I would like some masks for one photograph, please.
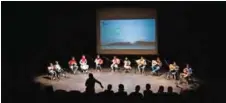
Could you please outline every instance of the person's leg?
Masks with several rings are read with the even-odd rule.
[[[73,74],[74,72],[74,66],[70,66],[70,68],[72,72]]]
[[[138,66],[138,72],[141,73],[141,66]]]
[[[142,66],[142,74],[146,73],[145,72],[145,67],[147,66]]]
[[[75,65],[70,67],[73,74],[75,74],[78,68],[78,67],[79,66]]]
[[[170,77],[172,73],[169,69],[169,72],[167,74],[167,79],[171,79],[168,77]]]
[[[129,73],[132,69],[131,65],[130,67],[129,65],[129,71],[128,69]]]
[[[177,71],[175,70],[171,72],[171,74],[173,77],[173,79],[177,80]]]
[[[121,70],[120,69],[119,65],[116,65],[115,70],[117,71]]]
[[[101,72],[102,68],[101,65],[98,65],[98,66]]]
[[[89,71],[89,65],[87,65],[86,73],[87,72]]]
[[[98,71],[100,67],[98,66],[100,65],[96,64],[96,69],[94,70]]]
[[[155,72],[158,73],[160,69],[160,66],[157,66]]]
[[[156,66],[152,66],[152,73],[155,74],[156,72]]]
[[[180,76],[178,69],[176,72],[176,80],[179,80]]]
[[[111,68],[112,73],[114,70],[114,64],[110,64],[112,65],[110,66]]]
[[[55,71],[56,75],[57,78],[60,79],[60,72],[59,71]]]
[[[51,71],[49,71],[50,76],[49,74],[51,80],[53,80],[54,76],[54,73]]]
[[[66,78],[66,74],[64,70],[62,69],[61,68],[61,72],[64,78],[65,76]]]
[[[97,72],[98,68],[98,64],[96,64],[95,69]]]
[[[54,79],[58,76],[57,75],[55,71],[52,71],[53,75],[53,79]]]

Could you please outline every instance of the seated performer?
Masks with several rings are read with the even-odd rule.
[[[158,56],[156,60],[152,60],[152,64],[151,69],[152,67],[152,72],[150,73],[155,74],[159,69],[160,71],[160,69],[162,65],[162,63],[159,57]]]
[[[51,62],[49,67],[48,65],[48,69],[47,67],[49,73],[51,76],[51,80],[54,80],[57,75],[54,69],[54,66]]]
[[[65,77],[66,77],[66,76],[63,69],[61,67],[58,62],[59,61],[55,61],[55,65],[54,65],[56,73],[57,73],[57,75],[58,79],[61,74]]]
[[[180,80],[179,81],[180,83],[184,82],[184,83],[188,84],[189,70],[189,66],[187,64],[186,66],[183,70],[183,71],[180,75]]]
[[[99,67],[100,72],[102,68],[101,65],[103,64],[103,60],[101,59],[99,55],[97,55],[97,57],[94,62],[95,62],[96,65],[96,69],[97,71]]]
[[[170,64],[169,67],[169,71],[167,77],[168,80],[169,78],[170,77],[168,76],[173,75],[173,78],[176,79],[178,77],[176,77],[179,70],[179,66],[177,65],[175,61],[174,60],[173,64]]]
[[[120,59],[118,59],[115,55],[112,61],[112,63],[110,67],[111,67],[112,71],[115,71],[115,69],[119,69]]]
[[[87,74],[89,66],[87,63],[87,60],[85,56],[86,55],[82,55],[82,59],[81,57],[79,64],[80,62],[80,67],[82,71],[82,72],[86,72]]]
[[[124,67],[126,71],[127,72],[132,69],[130,60],[128,60],[127,56],[124,61]]]
[[[136,60],[136,61],[138,65],[138,70],[141,74],[144,73],[144,70],[147,64],[145,59],[142,57],[141,58],[141,59]]]
[[[71,69],[74,74],[75,74],[78,68],[77,63],[74,57],[71,57],[73,58],[69,61],[68,65],[69,63],[69,68]]]

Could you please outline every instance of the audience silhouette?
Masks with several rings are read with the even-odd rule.
[[[135,88],[135,92],[133,92],[128,96],[132,99],[129,100],[132,102],[140,102],[142,100],[143,96],[140,92],[139,94],[140,88],[140,86],[138,84]]]
[[[209,98],[205,98],[205,94],[206,94],[204,89],[198,89],[194,91],[188,91],[183,90],[180,95],[174,92],[173,91],[173,87],[169,86],[166,92],[164,92],[164,86],[159,86],[159,90],[156,93],[151,90],[151,84],[147,83],[146,85],[146,89],[145,89],[142,94],[140,90],[141,89],[141,85],[136,85],[135,89],[136,90],[128,95],[127,96],[127,92],[126,92],[123,84],[119,84],[118,86],[118,90],[115,94],[112,88],[113,88],[112,84],[108,84],[107,88],[103,92],[97,93],[95,93],[95,83],[98,83],[103,88],[102,83],[97,80],[94,77],[90,72],[89,77],[85,83],[86,88],[86,92],[72,91],[68,92],[64,90],[58,90],[54,91],[52,86],[45,86],[37,83],[37,84],[32,85],[32,88],[27,88],[29,89],[33,89],[29,92],[27,92],[29,96],[33,98],[31,99],[37,103],[62,103],[67,102],[86,103],[90,103],[94,102],[103,103],[128,103],[126,102],[133,103],[184,103],[200,103],[204,101],[204,103],[208,102],[208,99]],[[21,94],[20,100],[28,100],[23,98],[29,98],[22,95]],[[93,95],[86,95],[90,93]],[[203,100],[203,99],[207,99],[207,100]],[[17,100],[13,100],[11,101],[15,101]]]
[[[151,102],[153,101],[151,101],[153,97],[153,92],[151,90],[151,85],[150,84],[146,84],[146,90],[143,91],[144,98],[143,96],[144,100],[144,102],[148,102],[146,103]]]
[[[112,90],[112,86],[113,85],[109,84],[108,83],[107,90],[104,91],[104,95],[110,97],[108,96],[113,96],[114,94],[114,92]]]

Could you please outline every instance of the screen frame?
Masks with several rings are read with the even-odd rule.
[[[156,10],[152,8],[103,8],[105,9],[101,9],[97,10],[96,25],[96,35],[97,45],[96,43],[97,53],[100,54],[114,54],[121,55],[125,54],[130,55],[158,55],[158,37],[157,33],[158,35],[157,29],[158,31],[157,24],[157,17]],[[156,44],[155,42],[156,49],[154,50],[150,50],[132,49],[101,49],[101,42],[100,25],[100,21],[103,20],[122,20],[125,19],[155,19],[155,36]],[[129,11],[128,10],[130,11],[133,10],[137,11],[135,12],[130,13],[130,15],[126,14],[126,11]],[[138,15],[135,13],[141,11],[146,11],[142,13],[140,13],[140,15]],[[108,13],[104,14],[103,14],[103,11]],[[108,15],[106,17],[106,14],[110,14]],[[146,12],[150,12],[149,14]],[[114,14],[115,11],[115,16]],[[135,15],[137,16],[132,16]]]

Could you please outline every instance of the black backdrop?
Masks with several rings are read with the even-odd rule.
[[[158,43],[160,56],[165,57],[169,59],[178,61],[181,64],[188,62],[192,64],[197,73],[201,77],[207,77],[210,70],[207,65],[208,59],[207,51],[209,51],[208,44],[208,36],[212,33],[209,29],[213,29],[217,18],[216,14],[221,11],[217,11],[217,9],[221,8],[221,5],[216,6],[216,4],[221,4],[223,3],[209,2],[2,2],[2,53],[2,78],[5,84],[12,84],[6,87],[8,88],[13,87],[12,83],[17,85],[21,85],[22,81],[30,80],[31,77],[38,73],[42,73],[48,63],[58,59],[65,66],[72,55],[76,57],[76,59],[80,58],[81,54],[87,54],[91,56],[96,56],[96,50],[96,8],[107,7],[152,7],[157,9],[158,29]]]

